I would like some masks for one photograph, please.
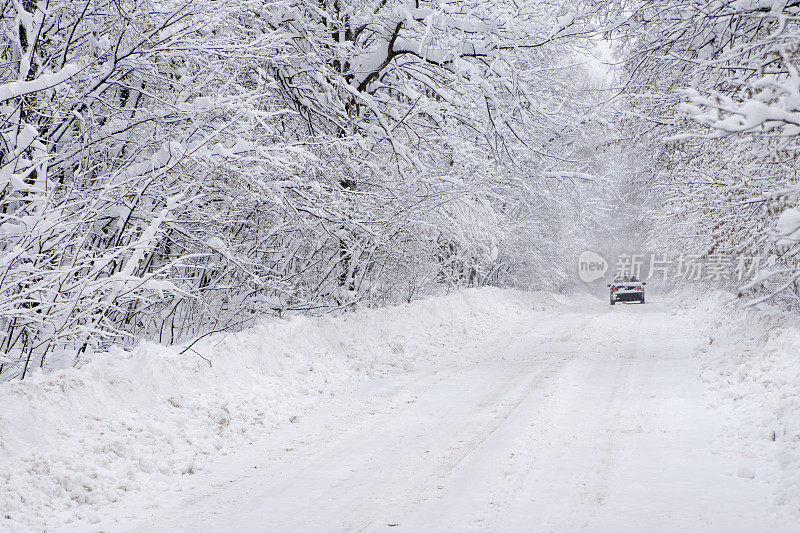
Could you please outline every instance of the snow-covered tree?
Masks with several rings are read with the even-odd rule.
[[[797,197],[796,161],[798,132],[793,115],[797,111],[798,4],[791,2],[633,2],[608,3],[606,29],[620,43],[619,52],[627,73],[626,97],[633,106],[635,118],[648,124],[657,132],[641,150],[660,153],[660,164],[653,169],[653,187],[666,207],[659,218],[659,243],[672,241],[675,248],[693,243],[702,254],[727,253],[767,256],[765,275],[747,289],[761,287],[769,295],[790,289],[797,296],[798,265],[794,223]],[[659,141],[670,140],[666,147]]]
[[[153,0],[146,2],[41,0],[3,3],[0,85],[0,353],[0,377],[19,376],[48,361],[71,365],[85,352],[144,336],[168,343],[213,330],[239,327],[268,313],[335,310],[411,298],[440,286],[528,283],[562,270],[575,245],[576,229],[587,214],[583,200],[599,174],[596,131],[602,114],[590,96],[574,39],[587,31],[582,3],[516,5],[510,1],[446,4],[419,2],[203,1]]]

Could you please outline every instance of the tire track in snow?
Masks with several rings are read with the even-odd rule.
[[[637,313],[635,333],[630,340],[630,347],[625,354],[620,356],[620,367],[614,380],[615,388],[609,403],[609,411],[611,415],[605,426],[606,444],[604,452],[597,469],[597,485],[595,489],[594,500],[599,506],[604,503],[608,493],[609,485],[609,478],[614,468],[617,458],[618,443],[617,436],[622,425],[623,408],[628,400],[630,392],[634,361],[639,357],[639,346],[643,337],[643,327],[644,317],[642,313]]]

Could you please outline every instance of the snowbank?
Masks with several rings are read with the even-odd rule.
[[[389,308],[361,311],[341,317],[298,317],[287,320],[266,322],[247,331],[208,338],[182,356],[174,349],[146,342],[131,352],[101,354],[79,369],[68,369],[49,374],[35,373],[22,382],[0,383],[0,529],[50,528],[80,518],[95,520],[98,510],[131,491],[168,487],[173,476],[192,474],[211,455],[227,453],[278,424],[288,423],[325,397],[358,380],[372,378],[442,357],[456,358],[490,337],[526,331],[537,311],[554,306],[553,296],[488,289],[467,291]]]
[[[303,317],[267,322],[241,333],[209,337],[182,356],[177,350],[145,342],[131,352],[100,354],[82,368],[32,374],[26,381],[0,383],[0,530],[52,529],[79,519],[98,520],[104,508],[130,492],[154,493],[169,489],[177,476],[193,474],[213,456],[232,452],[281,424],[287,424],[330,395],[343,393],[356,382],[431,364],[457,364],[464,359],[475,359],[489,340],[529,332],[532,321],[574,305],[596,305],[601,313],[604,303],[587,295],[579,298],[483,288],[377,310],[366,310],[340,317]],[[800,499],[800,320],[765,305],[746,309],[725,292],[672,294],[674,313],[696,324],[708,337],[700,351],[702,374],[721,413],[732,413],[726,423],[729,432],[717,445],[745,454],[740,474],[773,481],[783,502],[796,507]]]
[[[779,503],[788,505],[797,510],[800,505],[800,318],[764,304],[747,308],[732,295],[721,291],[707,291],[699,295],[692,291],[671,296],[681,301],[683,309],[675,312],[684,313],[699,326],[698,330],[707,332],[708,340],[700,351],[702,378],[710,387],[713,401],[725,412],[732,413],[726,424],[730,434],[720,445],[739,450],[745,457],[740,476],[766,478],[778,488]]]

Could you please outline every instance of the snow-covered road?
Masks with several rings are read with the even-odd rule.
[[[564,305],[558,313],[543,315],[522,334],[490,338],[472,351],[364,383],[346,393],[338,395],[236,453],[216,459],[195,475],[177,477],[172,493],[130,495],[104,515],[97,529],[144,531],[467,531],[790,531],[793,527],[776,513],[772,489],[735,455],[725,453],[724,413],[715,410],[700,379],[696,351],[709,340],[691,321],[662,304],[606,306],[594,299],[584,305]]]

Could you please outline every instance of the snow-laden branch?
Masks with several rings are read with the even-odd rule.
[[[61,84],[66,82],[77,74],[81,69],[79,65],[75,64],[68,64],[56,72],[42,75],[33,80],[28,81],[22,80],[9,82],[4,84],[0,84],[0,104],[4,101],[53,88]]]

